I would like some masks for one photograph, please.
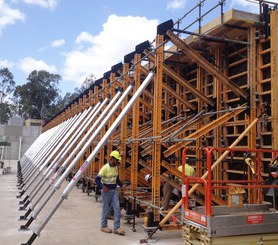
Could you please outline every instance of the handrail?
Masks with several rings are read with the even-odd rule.
[[[211,217],[213,215],[212,208],[212,190],[217,189],[228,189],[232,187],[225,185],[227,184],[243,184],[239,185],[244,189],[257,189],[258,196],[257,201],[258,204],[262,202],[261,197],[261,188],[278,188],[278,185],[266,185],[262,183],[264,182],[261,178],[260,170],[261,162],[260,153],[272,153],[273,157],[278,157],[278,150],[263,149],[235,148],[226,148],[208,147],[203,149],[206,154],[207,176],[207,180],[197,177],[189,177],[185,176],[185,170],[186,156],[188,148],[184,148],[182,154],[182,189],[183,193],[182,198],[182,205],[184,208],[185,212],[183,216],[189,219],[202,225],[206,225],[207,217]],[[255,152],[257,160],[256,173],[254,176],[256,176],[256,180],[212,180],[212,156],[215,151],[221,152],[229,150],[232,154],[235,152]],[[204,184],[205,190],[205,210],[204,214],[194,211],[190,210],[188,202],[189,195],[188,195],[190,188],[188,188],[191,184]],[[198,218],[191,219],[189,211],[192,215]],[[214,184],[222,184],[215,187]]]

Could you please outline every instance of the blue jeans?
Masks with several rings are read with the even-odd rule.
[[[103,204],[102,210],[101,227],[106,227],[108,226],[107,222],[107,218],[110,208],[113,207],[114,213],[114,230],[119,228],[120,226],[120,213],[119,196],[117,188],[115,188],[115,189],[104,192],[102,190],[101,196],[102,194],[102,206]]]

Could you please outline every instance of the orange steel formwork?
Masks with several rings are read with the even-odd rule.
[[[120,167],[120,178],[129,185],[129,189],[121,195],[122,206],[127,212],[126,219],[131,220],[135,211],[137,217],[152,214],[153,220],[147,225],[152,229],[159,226],[164,229],[175,229],[178,224],[162,222],[164,215],[169,219],[173,213],[180,216],[178,208],[161,212],[161,183],[167,182],[179,190],[182,188],[171,177],[182,177],[176,168],[181,164],[183,147],[189,148],[187,155],[199,178],[207,171],[206,158],[203,151],[205,147],[220,149],[234,144],[235,140],[239,151],[253,150],[260,152],[260,165],[254,169],[259,174],[255,177],[247,165],[242,168],[232,163],[242,161],[242,156],[228,154],[220,160],[210,177],[218,184],[235,179],[246,179],[247,184],[265,180],[268,176],[268,164],[272,158],[271,152],[276,152],[278,144],[278,116],[277,37],[278,15],[277,6],[260,0],[261,14],[253,14],[232,9],[224,13],[223,8],[225,1],[219,1],[213,9],[219,17],[203,25],[205,14],[198,17],[198,31],[182,27],[181,19],[176,22],[170,20],[160,24],[157,28],[157,34],[153,43],[145,41],[137,45],[134,51],[124,56],[123,62],[115,65],[62,111],[50,120],[42,129],[46,131],[87,108],[95,105],[108,95],[113,98],[116,90],[124,90],[133,83],[133,95],[152,69],[157,73],[119,125],[84,174],[84,179],[93,185],[95,177],[102,165],[108,160],[109,152],[115,149],[121,151],[123,162]],[[103,129],[84,155],[84,160],[90,154],[128,102],[128,96]],[[218,186],[208,195],[214,204],[221,205],[227,204],[226,197]],[[264,195],[249,187],[246,191],[248,205],[264,200]],[[203,199],[208,188],[199,185],[195,193],[190,193],[200,206],[208,201]],[[146,174],[152,174],[152,182],[146,182],[144,178]],[[213,155],[215,159],[221,158],[221,151],[215,151]],[[238,137],[251,125],[250,129],[237,141]],[[76,172],[82,164],[83,158],[73,171]],[[198,10],[206,1],[196,6]],[[170,207],[176,207],[171,201]],[[202,180],[208,186],[208,181]]]

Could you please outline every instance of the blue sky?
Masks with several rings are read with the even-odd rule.
[[[17,85],[21,85],[27,82],[27,78],[31,71],[43,69],[56,74],[60,74],[63,78],[59,86],[62,96],[67,92],[73,92],[74,88],[80,86],[84,79],[92,74],[97,78],[101,78],[104,72],[108,71],[114,64],[123,61],[123,56],[133,51],[136,45],[147,40],[153,41],[156,34],[156,28],[158,24],[171,19],[175,21],[197,4],[199,0],[115,0],[0,0],[0,68],[8,67],[13,74]],[[258,8],[255,4],[242,0],[227,0],[224,8],[225,12],[232,8],[255,12]],[[218,2],[218,0],[207,0],[202,8],[204,12]],[[197,11],[187,18],[189,24],[197,18]],[[220,9],[210,17],[216,18],[220,13]],[[203,25],[209,20],[205,19]]]

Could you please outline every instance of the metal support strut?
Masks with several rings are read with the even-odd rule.
[[[129,101],[125,107],[116,119],[103,137],[83,164],[70,182],[65,189],[57,202],[52,208],[39,225],[35,230],[30,238],[27,242],[28,243],[21,244],[23,245],[28,244],[29,245],[33,243],[33,242],[40,233],[45,226],[62,203],[68,196],[71,191],[81,177],[83,173],[91,163],[100,150],[107,141],[108,139],[115,129],[123,119],[126,114],[138,98],[142,93],[149,83],[153,78],[156,72],[152,71],[145,79],[133,96]]]

